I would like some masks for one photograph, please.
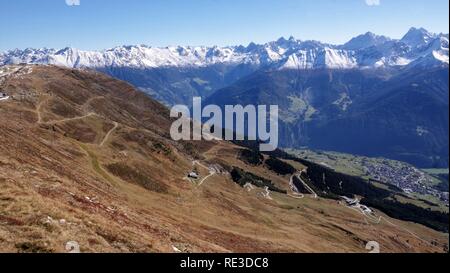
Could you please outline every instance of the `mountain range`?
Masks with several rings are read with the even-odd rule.
[[[400,40],[391,39],[384,36],[379,36],[369,32],[354,38],[344,45],[335,45],[314,41],[301,41],[292,37],[287,40],[283,37],[275,41],[260,45],[252,43],[247,46],[211,47],[186,47],[182,46],[158,48],[141,45],[137,46],[123,46],[101,51],[84,51],[73,48],[67,48],[59,50],[51,49],[36,49],[14,50],[0,54],[0,64],[32,63],[37,64],[52,64],[74,68],[94,68],[121,67],[145,69],[168,67],[188,68],[199,67],[205,67],[219,64],[224,65],[251,65],[259,67],[269,66],[278,69],[340,69],[394,67],[403,66],[413,66],[421,64],[429,65],[441,63],[448,63],[448,34],[437,34],[431,33],[424,29],[411,28],[407,34]]]
[[[15,49],[0,54],[0,65],[25,63],[30,64],[50,64],[72,68],[92,68],[129,82],[166,105],[182,104],[190,104],[193,96],[207,97],[220,88],[226,87],[258,70],[288,70],[297,69],[301,70],[336,69],[340,70],[365,69],[385,69],[406,70],[418,67],[448,66],[449,34],[434,34],[422,28],[411,28],[402,39],[392,39],[369,32],[354,38],[342,45],[333,45],[316,41],[303,41],[290,37],[289,39],[281,38],[276,41],[260,44],[251,43],[247,46],[209,47],[178,46],[161,48],[142,45],[134,46],[122,46],[100,51],[84,51],[69,47],[60,50],[43,48],[39,49],[28,48],[23,50]]]
[[[422,28],[412,28],[400,39],[394,39],[369,32],[354,38],[342,45],[333,45],[316,41],[301,41],[292,37],[263,44],[252,43],[247,46],[209,47],[189,47],[182,46],[158,48],[146,46],[123,46],[101,51],[83,51],[72,48],[11,50],[0,54],[0,65],[24,63],[35,64],[49,64],[78,69],[94,69],[130,83],[165,105],[184,104],[191,105],[193,96],[200,96],[215,104],[279,104],[281,113],[280,142],[281,147],[308,147],[404,160],[421,167],[448,167],[448,93],[449,35],[432,33]]]

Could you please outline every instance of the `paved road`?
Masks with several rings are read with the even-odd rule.
[[[318,196],[314,191],[307,183],[302,180],[301,175],[303,172],[302,170],[299,174],[295,174],[295,175],[300,181],[308,191],[312,194],[313,194],[314,198],[317,199],[318,197]]]
[[[295,174],[290,177],[290,183],[289,183],[292,194],[289,194],[287,195],[293,198],[300,199],[304,198],[304,194],[300,193],[296,187],[293,182],[293,180],[295,176]]]
[[[273,200],[271,196],[270,195],[270,191],[268,187],[267,186],[264,188],[264,192],[262,194],[263,197],[269,200]]]

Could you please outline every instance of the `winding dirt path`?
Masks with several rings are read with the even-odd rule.
[[[85,115],[71,118],[67,118],[55,121],[47,122],[48,123],[55,124],[62,123],[70,121],[84,119],[88,117],[97,115],[96,113],[92,112],[90,113],[89,113]]]
[[[197,187],[199,187],[209,178],[214,175],[216,175],[216,172],[214,171],[210,168],[209,168],[197,160],[192,162],[193,166],[198,165],[203,168],[209,171],[210,174],[202,179],[197,185]]]
[[[37,106],[36,107],[36,111],[38,118],[37,124],[38,122],[38,124],[42,124],[43,123],[42,120],[41,109],[44,103],[48,102],[49,98],[47,98],[39,102]]]
[[[207,179],[216,174],[215,172],[211,172],[209,175],[204,178],[198,183],[198,187],[200,187]]]
[[[85,111],[89,111],[88,110],[89,107],[91,102],[98,99],[102,99],[106,97],[103,96],[98,96],[90,98],[80,107]]]
[[[117,122],[114,122],[114,126],[105,136],[103,140],[100,144],[99,146],[102,147],[107,141],[112,133],[116,130],[119,125]]]

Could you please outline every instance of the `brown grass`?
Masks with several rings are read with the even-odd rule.
[[[137,184],[145,188],[145,189],[159,193],[168,193],[168,187],[164,184],[151,180],[148,176],[143,170],[139,170],[133,167],[131,167],[124,163],[114,163],[106,165],[106,167],[110,173],[111,173],[125,181]]]
[[[52,67],[35,67],[34,72],[23,79],[11,80],[7,94],[17,94],[23,90],[33,90],[29,98],[0,104],[0,143],[7,143],[0,148],[0,252],[66,252],[65,245],[69,240],[79,242],[82,252],[173,252],[172,245],[189,252],[366,252],[362,242],[374,240],[382,244],[382,252],[443,252],[448,242],[448,234],[442,234],[419,225],[395,220],[385,217],[400,227],[395,227],[386,223],[368,224],[361,214],[339,205],[336,201],[308,198],[294,199],[282,194],[271,193],[272,200],[265,199],[259,194],[263,189],[248,191],[235,184],[226,173],[213,175],[200,186],[183,179],[192,168],[192,158],[200,158],[204,165],[216,163],[222,166],[238,166],[257,175],[272,180],[279,188],[288,189],[288,177],[279,176],[260,166],[250,166],[235,157],[239,148],[225,142],[175,143],[167,137],[169,121],[166,109],[135,90],[127,84],[96,73]],[[52,102],[41,104],[45,119],[55,122],[63,116],[85,115],[92,110],[96,115],[83,119],[57,123],[59,130],[37,124],[36,106],[42,99],[52,96]],[[111,145],[98,146],[115,121],[120,124],[108,141]],[[411,236],[406,229],[429,241],[436,240],[436,247]],[[208,175],[208,170],[197,166],[202,177]],[[109,99],[94,99],[103,96]]]

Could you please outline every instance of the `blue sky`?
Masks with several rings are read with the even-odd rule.
[[[47,47],[60,48],[71,46],[83,49],[103,49],[120,45],[143,44],[154,46],[181,45],[224,45],[247,44],[252,41],[261,43],[292,35],[301,40],[312,39],[333,43],[342,43],[354,36],[369,31],[399,39],[411,26],[424,27],[431,31],[448,33],[449,10],[449,0],[0,0],[0,51],[17,48],[36,47]],[[68,6],[65,1],[80,1],[80,6]]]

